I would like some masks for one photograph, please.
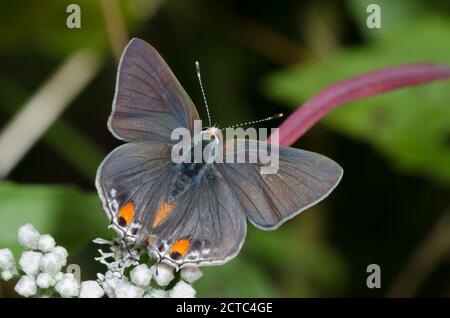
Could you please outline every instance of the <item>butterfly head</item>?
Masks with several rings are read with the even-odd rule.
[[[203,139],[216,144],[219,144],[222,138],[221,135],[221,131],[219,128],[215,127],[210,127],[202,131]]]

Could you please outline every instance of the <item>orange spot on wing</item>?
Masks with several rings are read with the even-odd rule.
[[[154,238],[153,236],[149,235],[146,240],[147,246],[150,246],[153,242]]]
[[[171,211],[173,207],[173,205],[163,201],[160,204],[158,209],[153,220],[152,225],[154,227],[158,225],[161,221],[167,217],[167,216]]]
[[[128,226],[129,226],[133,218],[135,213],[133,205],[131,202],[128,202],[122,207],[118,213],[118,218],[120,218],[125,221],[125,225]]]
[[[190,243],[191,242],[187,239],[181,239],[183,240],[179,240],[174,243],[169,250],[169,253],[179,253],[182,257],[185,256],[188,250]]]

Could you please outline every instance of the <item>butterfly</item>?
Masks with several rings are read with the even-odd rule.
[[[206,162],[194,163],[185,162],[177,163],[171,159],[172,150],[176,142],[171,137],[172,130],[182,127],[194,134],[194,121],[200,119],[194,104],[163,59],[151,45],[135,37],[127,45],[119,62],[115,94],[108,124],[109,129],[116,138],[126,142],[112,151],[99,166],[96,177],[96,186],[104,209],[114,229],[124,238],[145,248],[152,257],[177,268],[223,264],[236,256],[244,243],[248,221],[261,230],[273,230],[302,211],[325,198],[338,185],[343,173],[342,168],[332,160],[320,154],[294,148],[271,145],[271,149],[278,155],[279,165],[277,173],[261,174],[261,162],[247,163]],[[249,144],[246,140],[220,140],[217,127],[209,127],[201,133],[210,137],[209,142],[220,144],[224,154],[239,155],[251,155],[264,142],[258,141]]]

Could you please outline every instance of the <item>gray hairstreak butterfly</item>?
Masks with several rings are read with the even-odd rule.
[[[175,141],[170,138],[173,130],[182,126],[194,134],[194,121],[200,118],[193,103],[158,52],[146,42],[136,38],[131,40],[123,52],[118,68],[116,90],[108,126],[115,137],[126,142],[111,152],[104,160],[97,171],[96,184],[105,211],[114,229],[126,239],[146,248],[150,256],[176,267],[215,265],[223,264],[237,255],[243,244],[246,235],[247,219],[256,227],[265,230],[273,230],[289,219],[325,198],[341,180],[343,170],[337,163],[322,155],[303,150],[273,145],[270,150],[278,155],[278,171],[269,175],[261,173],[260,162],[239,163],[217,162],[174,162],[171,156]],[[211,127],[201,132],[211,137],[209,141],[221,145],[223,154],[251,156],[263,142],[258,141],[249,143],[245,140],[218,140],[218,128]]]

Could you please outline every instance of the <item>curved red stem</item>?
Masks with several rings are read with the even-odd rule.
[[[403,87],[412,86],[437,80],[447,79],[450,78],[450,68],[443,65],[428,63],[390,67],[371,72],[352,78],[337,83],[328,87],[311,98],[285,120],[279,127],[279,145],[290,146],[312,127],[319,120],[335,107],[361,98],[379,94]],[[270,137],[268,142],[271,142]]]

